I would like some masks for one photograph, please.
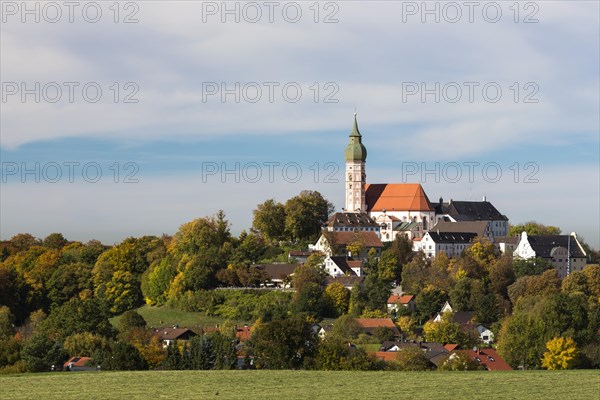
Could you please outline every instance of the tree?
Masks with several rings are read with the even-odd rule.
[[[464,332],[459,324],[453,321],[453,317],[452,313],[448,312],[443,314],[441,322],[428,321],[423,328],[425,340],[429,342],[448,343],[457,344],[462,347],[468,348],[475,342],[474,338]]]
[[[213,348],[212,339],[206,335],[201,336],[196,336],[190,339],[189,344],[189,368],[195,370],[210,370],[214,368],[215,360],[215,352]]]
[[[564,293],[577,293],[577,292],[585,294],[587,296],[589,296],[589,291],[587,285],[587,278],[585,274],[581,271],[573,271],[567,276],[562,280],[561,287],[561,291]]]
[[[184,369],[184,361],[177,343],[170,343],[167,347],[166,352],[166,356],[164,360],[162,365],[164,369],[169,370],[179,370]]]
[[[585,276],[587,281],[586,284],[587,287],[591,296],[595,296],[596,298],[600,298],[600,265],[587,265],[582,271]]]
[[[69,356],[82,356],[91,357],[96,351],[108,350],[109,346],[109,342],[105,337],[88,332],[82,332],[67,337],[64,341],[64,348]]]
[[[121,337],[125,338],[129,338],[133,329],[140,328],[145,328],[147,324],[145,319],[135,310],[129,310],[122,314],[122,315],[119,319],[118,327]]]
[[[527,296],[544,295],[549,294],[558,293],[561,285],[561,281],[557,273],[554,269],[547,270],[540,275],[524,276],[516,280],[513,284],[508,287],[508,294],[513,305],[516,305],[519,298]]]
[[[381,253],[377,268],[378,278],[381,281],[390,283],[396,281],[396,282],[400,281],[401,277],[401,266],[398,259],[396,255],[392,250],[386,250]]]
[[[549,261],[541,258],[525,259],[518,258],[513,260],[512,267],[516,278],[533,275],[540,275],[545,271],[553,268]]]
[[[96,299],[91,299],[81,300],[73,297],[70,301],[52,311],[48,318],[42,322],[42,330],[48,333],[49,336],[56,339],[67,337],[76,333],[87,332],[95,333],[102,336],[111,337],[114,335],[114,329],[110,323],[108,317],[108,313],[105,307]]]
[[[479,369],[479,365],[470,359],[468,355],[462,352],[455,352],[446,359],[440,366],[437,370],[444,371],[470,371]]]
[[[300,194],[288,200],[285,204],[285,231],[290,239],[297,240],[311,240],[316,239],[320,232],[322,224],[326,222],[328,217],[334,210],[334,206],[328,201],[317,191],[302,191]]]
[[[507,288],[516,280],[512,264],[512,257],[509,255],[504,255],[495,261],[490,268],[489,277],[489,290],[505,299],[508,299],[508,293]]]
[[[97,351],[92,358],[100,365],[103,370],[123,371],[130,370],[144,370],[148,368],[147,364],[136,347],[126,342],[120,341],[110,341],[108,350]]]
[[[247,234],[244,230],[240,235],[240,241],[239,245],[235,250],[232,259],[233,262],[244,265],[249,265],[257,263],[265,253],[267,246],[262,237],[251,233]]]
[[[326,306],[326,302],[323,297],[324,293],[323,287],[317,283],[313,282],[308,282],[300,287],[302,288],[296,290],[293,296],[292,303],[292,308],[295,313],[305,313],[315,317],[319,317],[324,313]]]
[[[441,290],[429,285],[419,292],[415,299],[415,303],[421,319],[426,320],[433,316],[437,312],[440,310],[446,300],[446,295]]]
[[[0,306],[0,340],[5,340],[11,337],[15,334],[15,320],[14,316],[9,308],[5,306]]]
[[[515,236],[520,235],[524,230],[529,236],[544,235],[558,235],[561,233],[561,229],[559,227],[551,226],[547,226],[537,222],[533,221],[529,221],[521,224],[514,225],[510,224],[508,236]]]
[[[301,264],[294,269],[293,276],[292,285],[296,292],[297,293],[302,290],[304,286],[310,283],[316,284],[322,287],[324,287],[326,283],[326,273],[321,266],[322,264],[323,257],[316,254],[312,254],[305,264]]]
[[[154,333],[152,329],[138,328],[133,328],[130,332],[129,341],[139,352],[141,356],[149,368],[156,368],[163,364],[165,357],[162,341]]]
[[[237,353],[235,347],[235,341],[233,337],[221,332],[214,332],[210,337],[214,353],[214,362],[213,369],[220,370],[227,370],[234,369],[237,362]]]
[[[577,364],[578,358],[578,353],[576,345],[572,338],[556,337],[547,342],[546,346],[547,350],[544,354],[541,363],[542,367],[550,370],[565,369],[571,369]]]
[[[253,212],[253,220],[252,224],[253,228],[259,232],[269,241],[274,241],[282,239],[284,235],[286,215],[285,217],[285,206],[273,199],[270,199],[258,205],[256,209]]]
[[[402,276],[402,286],[405,291],[409,293],[418,293],[427,285],[431,268],[431,262],[425,255],[424,251],[419,251],[414,257],[411,262],[403,267]]]
[[[354,317],[350,315],[341,315],[333,324],[331,332],[327,335],[338,339],[344,342],[351,342],[355,340],[360,334],[363,331]]]
[[[393,365],[396,369],[404,371],[422,371],[434,369],[431,363],[426,357],[423,351],[419,347],[415,346],[411,346],[402,349],[396,353],[398,353],[395,360],[393,361]]]
[[[64,246],[68,244],[68,242],[61,233],[53,233],[49,235],[43,240],[43,245],[48,248],[55,249],[60,249],[64,247]]]
[[[343,286],[340,282],[336,282],[327,286],[324,293],[325,298],[325,302],[329,304],[336,315],[337,316],[344,314],[348,311],[350,296],[350,291]]]
[[[274,320],[268,323],[262,324],[257,327],[249,344],[250,349],[254,356],[255,365],[259,368],[268,369],[297,369],[303,366],[304,362],[315,354],[316,346],[316,339],[312,334],[310,326],[304,319],[297,317],[292,317],[282,320]]]
[[[52,365],[63,365],[67,358],[67,356],[59,342],[52,341],[46,336],[42,334],[37,334],[32,337],[23,348],[22,355],[23,360],[26,362],[28,370],[34,372],[50,371]]]
[[[92,275],[90,265],[80,262],[64,264],[58,266],[54,271],[47,282],[46,286],[48,293],[48,297],[51,302],[51,307],[53,308],[63,304],[73,297],[78,295],[86,289],[90,290],[93,288],[92,283]]]
[[[401,234],[397,234],[389,249],[391,251],[394,253],[397,259],[400,266],[400,274],[401,274],[403,266],[411,261],[414,255],[413,250],[413,245],[412,240],[409,239],[407,235]]]

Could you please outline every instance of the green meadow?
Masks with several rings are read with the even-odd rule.
[[[150,371],[128,372],[64,372],[0,376],[0,399],[84,399],[88,400],[113,399],[283,399],[412,399],[557,399],[598,400],[600,396],[600,372],[596,370],[562,371],[456,372],[376,372],[280,371],[263,371]]]

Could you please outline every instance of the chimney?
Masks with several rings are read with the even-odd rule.
[[[483,198],[483,202],[486,202],[486,197],[484,194]]]

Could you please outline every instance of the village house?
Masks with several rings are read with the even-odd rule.
[[[91,357],[81,357],[75,356],[67,360],[63,365],[64,370],[73,372],[82,371],[95,371],[99,370],[98,366]]]
[[[488,348],[483,349],[477,348],[470,350],[457,350],[448,358],[452,359],[457,354],[464,354],[474,363],[484,368],[489,371],[508,371],[513,369],[510,366],[494,349]]]
[[[314,245],[309,245],[309,249],[313,251],[319,251],[328,256],[342,256],[348,254],[348,245],[360,244],[362,251],[357,255],[348,255],[357,260],[360,259],[365,260],[368,258],[368,254],[371,249],[374,249],[377,257],[379,256],[383,247],[383,244],[375,232],[371,231],[365,232],[330,232],[335,243],[331,244],[323,233]]]
[[[363,261],[357,260],[343,256],[327,256],[324,261],[323,266],[328,275],[332,277],[347,276],[364,276]]]
[[[451,198],[448,203],[444,203],[442,198],[439,199],[439,203],[434,203],[431,205],[435,208],[436,222],[444,221],[459,222],[485,221],[490,223],[491,234],[494,238],[508,235],[508,218],[502,214],[483,196],[483,201],[453,201]]]
[[[403,296],[392,294],[387,301],[387,309],[388,313],[395,313],[399,311],[399,307],[403,307],[407,308],[411,312],[415,310],[415,297],[412,295],[401,295]]]
[[[176,343],[179,340],[187,341],[192,337],[197,336],[196,333],[189,329],[185,328],[180,328],[177,326],[170,327],[160,328],[155,329],[155,333],[163,344],[164,349],[165,348],[172,344]]]
[[[476,333],[480,342],[487,344],[494,342],[494,334],[490,329],[482,324],[477,323],[475,317],[475,311],[464,311],[454,312],[449,302],[446,302],[438,314],[437,313],[433,320],[435,322],[441,322],[443,314],[448,313],[452,313],[452,321],[459,324],[464,332],[469,333]]]
[[[380,225],[376,222],[367,214],[363,212],[337,212],[328,219],[323,226],[323,229],[332,232],[375,232],[379,238],[380,236]]]
[[[335,277],[327,276],[326,279],[326,284],[329,285],[335,283],[339,283],[345,287],[346,289],[351,290],[356,286],[358,286],[362,284],[364,280],[364,276],[339,276]]]
[[[546,260],[552,264],[560,277],[563,278],[575,271],[581,271],[585,266],[587,262],[587,255],[583,248],[577,239],[577,235],[574,232],[569,235],[560,235],[528,236],[526,232],[523,232],[518,243],[513,255],[518,258],[527,259],[541,258]]]
[[[284,289],[291,288],[291,281],[294,271],[301,263],[270,263],[268,264],[259,264],[252,266],[261,269],[264,271],[268,281],[263,284],[263,286]]]
[[[373,335],[378,328],[386,328],[390,329],[393,333],[395,337],[400,337],[400,332],[394,323],[390,318],[356,318],[355,320],[362,331],[368,335]]]
[[[467,233],[474,233],[479,238],[484,238],[491,242],[494,242],[494,238],[492,233],[491,222],[489,221],[466,221],[456,222],[441,220],[432,227],[430,231],[444,233],[448,232]]]
[[[435,258],[437,254],[443,251],[448,257],[459,257],[463,251],[472,244],[473,240],[477,237],[476,233],[452,232],[446,232],[428,231],[421,240],[415,241],[413,243],[413,251],[423,251],[428,258]]]

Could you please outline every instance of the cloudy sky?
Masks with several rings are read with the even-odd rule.
[[[250,226],[254,206],[270,197],[283,201],[305,189],[319,190],[339,208],[343,206],[343,152],[356,110],[367,153],[367,181],[374,183],[420,182],[431,199],[479,200],[485,195],[513,224],[530,220],[558,226],[565,232],[575,231],[594,247],[600,247],[599,230],[600,94],[599,3],[595,1],[479,2],[322,1],[262,2],[141,1],[53,3],[2,1],[1,50],[1,78],[2,84],[0,152],[2,167],[0,234],[3,240],[23,231],[42,237],[57,230],[72,240],[100,239],[108,244],[143,234],[174,233],[182,223],[224,209],[236,234]]]

